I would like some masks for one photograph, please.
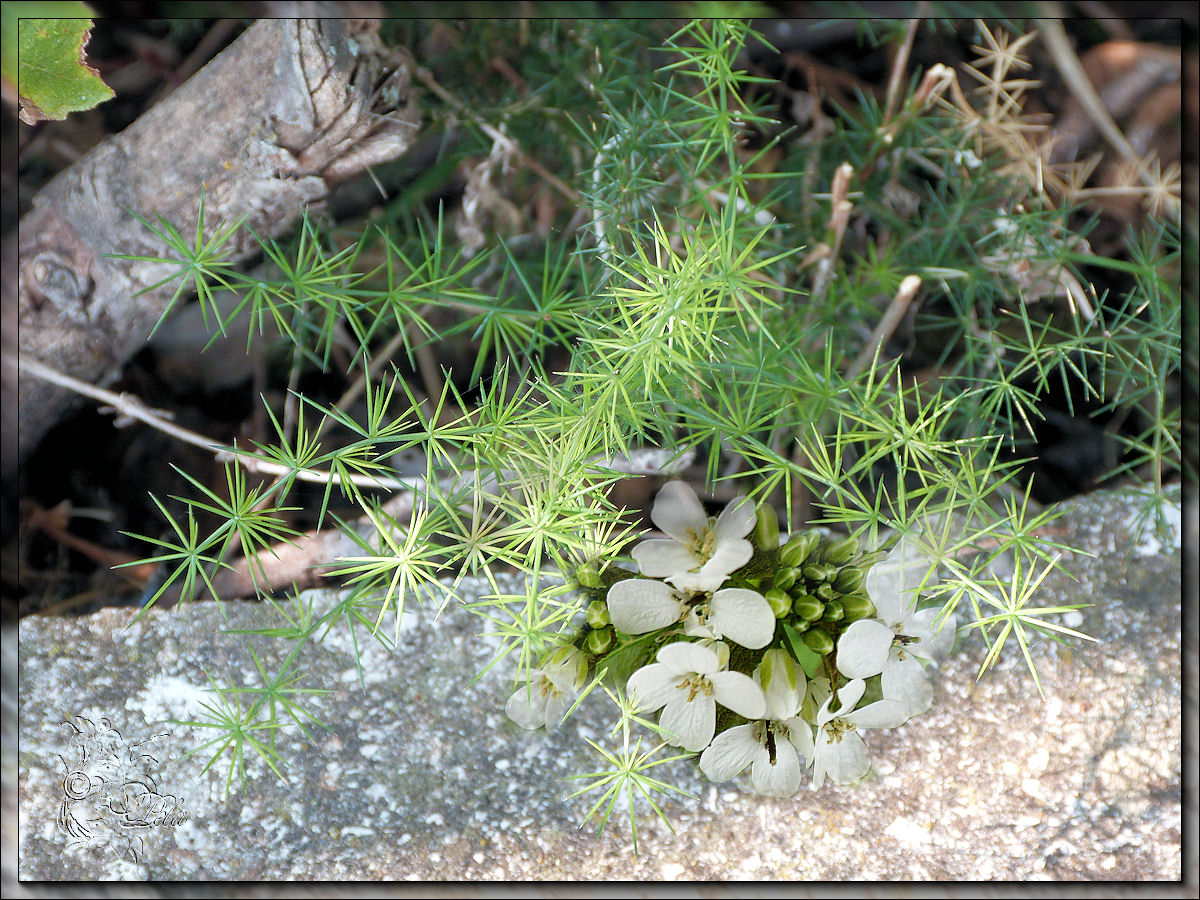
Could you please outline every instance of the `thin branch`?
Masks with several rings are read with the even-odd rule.
[[[416,318],[407,325],[405,330],[413,346],[413,354],[427,397],[428,403],[432,404],[445,393],[445,383],[429,342],[419,341],[419,328]]]
[[[912,300],[921,284],[921,279],[913,274],[903,279],[897,293],[874,330],[866,345],[855,360],[847,372],[847,378],[851,379],[858,375],[877,354],[894,332],[907,312]]]
[[[134,395],[127,393],[118,394],[78,380],[22,354],[19,357],[19,365],[22,372],[108,405],[119,417],[140,421],[181,441],[213,453],[220,459],[233,459],[250,472],[280,477],[294,474],[298,480],[321,484],[331,483],[338,485],[349,483],[359,487],[389,490],[407,490],[424,483],[424,479],[396,479],[383,476],[361,475],[342,476],[325,471],[304,469],[294,470],[286,466],[261,459],[235,447],[227,447],[207,437],[172,423],[162,411],[152,409]]]
[[[904,77],[917,29],[921,20],[918,16],[909,20],[904,40],[898,51],[894,60],[888,84],[885,110],[881,128],[886,128],[896,113]],[[922,11],[923,3],[918,6],[918,15]]]
[[[1146,186],[1153,189],[1159,186],[1145,161],[1132,147],[1108,111],[1103,101],[1089,79],[1060,21],[1052,19],[1038,21],[1056,67],[1072,93],[1092,120],[1097,129],[1117,152],[1136,168],[1139,177]]]
[[[222,449],[221,445],[189,430],[173,424],[166,418],[167,414],[149,408],[137,397],[128,393],[117,394],[68,376],[23,354],[18,355],[19,370],[23,373],[106,404],[123,417],[142,421],[177,439],[210,452],[216,452]]]
[[[350,522],[343,528],[312,530],[251,556],[240,557],[212,574],[213,599],[230,599],[261,596],[287,589],[301,590],[322,585],[339,557],[361,553],[361,547],[347,532],[352,531],[368,540],[378,523],[370,517],[363,516]],[[422,499],[418,490],[404,490],[387,500],[380,508],[388,518],[398,523],[409,521]],[[155,607],[170,608],[182,600],[208,599],[210,595],[206,585],[197,585],[197,593],[192,597],[182,598],[182,584],[176,583],[162,593]],[[469,480],[468,473],[443,479],[438,485],[443,496],[449,496]]]
[[[801,265],[801,269],[815,259],[817,264],[810,289],[810,308],[817,306],[823,301],[833,276],[833,268],[840,252],[845,232],[854,206],[848,198],[850,181],[854,174],[854,168],[847,162],[843,162],[835,172],[830,189],[831,212],[824,239]]]
[[[479,474],[473,469],[432,482],[424,477],[401,479],[363,475],[345,477],[321,470],[295,470],[222,445],[204,436],[170,422],[164,412],[150,408],[134,395],[109,391],[75,379],[22,354],[18,358],[22,372],[108,405],[119,417],[140,421],[181,441],[215,454],[218,459],[233,459],[248,471],[278,478],[289,475],[306,482],[343,484],[348,482],[364,488],[374,488],[398,492],[380,507],[397,522],[407,520],[431,489],[449,497],[466,484],[479,485]],[[346,543],[351,540],[340,528],[310,532],[247,558],[243,557],[231,563],[232,571],[223,569],[214,575],[214,586],[221,597],[240,597],[260,593],[265,579],[267,592],[292,586],[310,586],[321,582],[321,567],[340,554],[351,552]],[[696,452],[691,448],[680,455],[670,449],[634,448],[628,453],[611,457],[597,456],[591,461],[614,471],[640,475],[676,475],[691,464]],[[164,608],[180,600],[178,586],[164,592],[157,605]],[[364,517],[351,526],[361,532],[373,523]],[[483,483],[495,486],[495,476],[484,475]]]

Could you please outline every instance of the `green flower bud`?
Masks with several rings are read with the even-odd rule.
[[[585,615],[587,623],[592,629],[600,629],[611,623],[610,615],[606,601],[597,599],[590,602],[587,607]]]
[[[874,605],[866,593],[852,593],[842,597],[841,602],[844,612],[844,620],[853,621],[869,616],[874,610]]]
[[[824,631],[816,628],[813,628],[804,633],[803,638],[804,643],[812,650],[819,655],[824,656],[833,651],[835,644],[834,639]]]
[[[780,563],[784,566],[793,566],[802,561],[802,557],[804,553],[804,535],[799,533],[792,533],[787,540],[780,548]]]
[[[769,503],[760,503],[757,509],[755,525],[751,538],[753,545],[760,550],[775,550],[779,545],[779,535],[778,518],[775,510]]]
[[[815,583],[823,582],[831,579],[836,572],[835,568],[816,562],[810,562],[804,566],[802,571],[805,578],[809,581]]]
[[[779,588],[772,588],[764,595],[772,610],[776,619],[780,619],[789,614],[792,608],[792,601],[789,595],[783,590]]]
[[[856,537],[848,537],[827,545],[822,554],[822,558],[827,562],[837,566],[843,565],[851,560],[858,551],[859,543]]]
[[[824,610],[824,604],[818,599],[808,595],[804,595],[793,601],[792,608],[793,612],[804,620],[813,621],[821,617]]]
[[[813,531],[793,534],[781,550],[780,558],[783,565],[791,567],[798,567],[806,561],[819,542],[820,536],[819,532]]]
[[[839,596],[830,583],[822,583],[817,587],[813,593],[820,599],[826,601],[831,601],[835,599]]]
[[[614,629],[609,626],[601,629],[591,631],[585,639],[583,647],[588,653],[598,657],[607,653],[614,643]]]
[[[785,591],[794,585],[799,574],[799,570],[793,567],[786,567],[778,570],[775,574],[773,581],[774,586]]]
[[[826,604],[824,612],[822,617],[822,621],[829,622],[838,622],[843,618],[844,614],[843,604],[839,601],[835,600]]]
[[[591,564],[587,564],[578,568],[575,573],[575,580],[582,586],[589,589],[598,590],[603,587],[603,582],[595,566]]]
[[[856,567],[849,566],[839,571],[833,582],[833,586],[839,594],[850,594],[857,590],[861,585],[864,577],[862,570]]]
[[[809,629],[811,623],[801,618],[802,619],[793,619],[792,626],[796,632],[801,634],[805,632]]]

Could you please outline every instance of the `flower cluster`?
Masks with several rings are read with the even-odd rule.
[[[632,551],[639,575],[613,568],[579,574],[580,585],[594,593],[578,640],[549,659],[508,702],[509,716],[524,728],[555,727],[583,688],[590,670],[611,676],[618,671],[633,705],[644,712],[659,712],[659,726],[670,743],[699,756],[699,769],[712,781],[726,781],[749,769],[754,789],[767,796],[784,797],[795,794],[810,769],[812,785],[854,782],[870,768],[862,731],[896,727],[929,709],[934,695],[926,664],[948,651],[956,633],[952,616],[940,622],[937,609],[921,609],[918,600],[934,569],[910,539],[902,539],[881,562],[860,555],[856,539],[831,540],[814,530],[780,540],[774,511],[741,497],[711,519],[695,493],[682,482],[670,482],[658,494],[650,518],[665,536],[644,541]]]

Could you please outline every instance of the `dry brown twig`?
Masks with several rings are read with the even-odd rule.
[[[859,355],[848,369],[845,377],[852,379],[864,370],[867,364],[876,357],[906,314],[921,285],[921,279],[915,275],[908,275],[902,281],[895,295]]]
[[[225,447],[207,437],[172,423],[167,412],[152,409],[135,396],[127,393],[120,394],[79,381],[24,355],[18,359],[23,372],[100,402],[116,415],[116,423],[140,421],[181,441],[215,454],[218,460],[232,461],[250,472],[279,479],[291,475],[303,482],[340,485],[349,482],[360,488],[389,491],[396,494],[381,505],[382,512],[395,523],[408,521],[433,493],[446,498],[466,492],[495,493],[501,489],[497,479],[511,473],[492,475],[469,469],[434,481],[421,476],[403,479],[377,475],[343,475],[319,470],[294,470],[235,448]],[[254,555],[244,556],[220,569],[212,578],[216,596],[231,598],[260,595],[287,588],[311,586],[321,583],[324,573],[339,556],[352,555],[362,549],[343,529],[316,529]],[[663,448],[633,448],[627,453],[592,460],[599,467],[633,475],[674,475],[688,468],[695,456],[694,449],[681,454]],[[361,536],[375,532],[378,522],[369,516],[351,522],[349,527]],[[178,589],[165,592],[159,603],[168,607],[180,599]]]
[[[899,103],[900,93],[904,80],[904,76],[915,38],[916,32],[921,20],[919,16],[910,19],[906,31],[904,40],[898,50],[894,59],[887,89],[886,102],[882,124],[885,128],[895,115]],[[919,14],[925,5],[923,2],[917,5]]]
[[[126,393],[119,394],[75,379],[22,354],[18,359],[22,372],[106,404],[117,416],[116,423],[119,427],[133,420],[140,421],[181,441],[213,453],[221,460],[233,460],[250,472],[273,476],[286,476],[294,472],[288,467],[261,459],[237,448],[224,447],[211,439],[171,422],[167,413],[149,407],[134,395]],[[334,473],[312,470],[300,470],[294,474],[298,480],[314,483],[353,484],[358,487],[391,490],[406,490],[413,487],[413,481],[366,475],[341,476]]]
[[[1089,79],[1060,21],[1054,20],[1041,20],[1038,24],[1050,50],[1053,61],[1073,95],[1083,108],[1097,130],[1117,153],[1131,166],[1135,167],[1138,177],[1155,198],[1161,196],[1164,190],[1163,173],[1154,171],[1150,161],[1133,148],[1114,120],[1107,105]],[[1177,217],[1181,210],[1177,205],[1172,212]]]
[[[824,238],[806,257],[799,266],[800,271],[815,263],[815,268],[810,291],[813,306],[819,306],[825,295],[833,276],[833,267],[840,252],[845,232],[854,206],[848,198],[850,182],[855,170],[849,163],[844,163],[836,170],[830,189],[830,215]]]

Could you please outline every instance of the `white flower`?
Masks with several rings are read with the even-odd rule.
[[[687,615],[684,631],[688,636],[715,639],[727,638],[748,649],[759,649],[769,644],[775,634],[776,620],[770,605],[762,595],[752,590],[731,588],[717,591],[708,599],[692,606]]]
[[[804,673],[782,649],[767,650],[753,677],[763,691],[766,700],[764,719],[728,729],[715,738],[700,757],[700,768],[709,779],[717,782],[731,780],[751,765],[751,780],[756,791],[766,796],[781,797],[792,796],[799,788],[803,768],[801,754],[806,764],[812,759],[814,747],[811,726],[798,716],[806,689]]]
[[[663,582],[646,579],[625,579],[612,585],[606,598],[611,622],[616,629],[627,634],[645,634],[680,622],[687,614],[686,595],[673,589]]]
[[[827,698],[818,713],[813,758],[813,788],[821,787],[827,775],[834,783],[849,784],[864,776],[870,767],[864,741],[858,733],[859,729],[897,727],[908,719],[904,704],[895,700],[884,699],[857,710],[853,709],[865,692],[865,682],[859,678],[849,682],[835,694],[840,706],[836,714],[829,710],[835,696]]]
[[[512,694],[506,704],[506,713],[517,725],[528,730],[535,730],[543,726],[549,731],[554,731],[572,705],[586,678],[586,662],[581,673],[580,664],[581,656],[568,653],[559,661],[548,664],[543,668],[530,670],[529,681]]]
[[[937,609],[915,610],[917,594],[929,571],[929,562],[917,553],[912,542],[905,537],[887,558],[869,572],[865,586],[874,603],[878,619],[864,619],[852,623],[838,640],[837,669],[848,678],[863,679],[882,673],[881,682],[884,698],[902,701],[910,716],[923,714],[932,705],[933,688],[920,660],[930,660],[948,651],[954,639],[955,621],[952,615],[936,630]]]
[[[759,686],[749,677],[741,673],[725,671],[725,662],[714,647],[678,641],[663,647],[658,653],[657,662],[646,666],[631,674],[626,688],[638,708],[651,711],[663,708],[659,724],[673,736],[669,742],[692,752],[703,750],[711,741],[715,732],[716,702],[749,719],[761,718],[765,710],[765,699]]]
[[[754,527],[756,516],[755,505],[747,498],[740,498],[730,502],[715,520],[709,518],[694,491],[683,482],[673,481],[664,486],[657,496],[651,515],[652,522],[670,538],[643,541],[631,552],[642,574],[652,578],[663,578],[682,591],[716,591],[731,573],[747,563],[753,555],[753,549],[746,537]]]
[[[685,621],[685,632],[688,636],[715,639],[727,638],[744,647],[758,649],[767,645],[774,635],[776,620],[768,602],[762,595],[752,590],[731,588],[719,590],[707,598],[689,606],[687,595],[660,581],[645,579],[625,579],[614,584],[606,595],[610,618],[615,628],[627,634],[644,634]]]

